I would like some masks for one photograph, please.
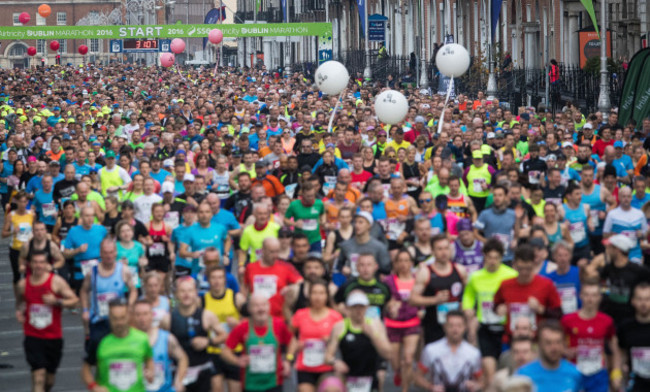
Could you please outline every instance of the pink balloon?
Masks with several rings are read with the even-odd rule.
[[[81,45],[78,47],[78,51],[82,56],[87,54],[88,50],[88,47],[85,45]]]
[[[175,62],[175,58],[174,54],[170,53],[162,53],[160,57],[160,61],[162,66],[165,67],[171,67]]]
[[[24,25],[25,24],[27,24],[31,19],[30,14],[26,12],[22,12],[19,16],[19,22]]]
[[[60,44],[59,42],[55,40],[50,42],[50,48],[52,51],[56,51],[59,50],[60,46]]]
[[[35,47],[31,46],[27,48],[27,54],[30,56],[35,56],[37,53],[37,49]]]
[[[208,38],[210,42],[214,44],[218,44],[222,42],[223,38],[223,32],[219,29],[214,29],[209,32],[209,34]]]
[[[186,45],[184,41],[183,40],[179,38],[174,38],[176,39],[173,39],[170,45],[170,48],[173,53],[178,54],[182,53],[185,49]]]

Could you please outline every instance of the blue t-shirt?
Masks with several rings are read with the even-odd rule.
[[[564,314],[572,313],[578,310],[581,306],[581,302],[579,297],[580,289],[581,289],[579,268],[575,266],[570,266],[568,273],[563,275],[558,274],[557,270],[545,275],[553,281],[561,298],[562,308]]]
[[[202,227],[198,222],[191,226],[182,240],[185,243],[189,246],[192,252],[199,251],[212,246],[219,250],[221,256],[223,257],[224,244],[228,233],[224,225],[212,223],[206,228]]]
[[[186,243],[188,242],[185,239],[187,233],[191,226],[180,225],[173,230],[171,238],[172,243],[174,243],[176,251],[176,257],[175,262],[176,266],[187,268],[192,268],[192,262],[185,259],[180,256],[179,251],[181,242]]]
[[[233,213],[229,211],[224,209],[220,209],[218,213],[214,215],[212,219],[212,223],[223,225],[227,231],[236,230],[240,229],[240,225]]]
[[[632,197],[631,206],[634,208],[641,209],[646,202],[650,201],[650,193],[645,193],[643,198],[639,199],[637,196],[636,191],[635,193]]]
[[[33,204],[36,210],[39,220],[48,225],[52,226],[56,223],[57,211],[57,205],[53,201],[53,193],[51,190],[48,194],[41,189],[36,191],[34,195]]]
[[[624,170],[633,170],[634,166],[631,157],[628,155],[623,154],[619,159],[614,160],[614,162],[619,163],[626,169]]]
[[[159,169],[161,170],[157,173],[155,173],[152,171],[150,172],[150,176],[160,183],[162,185],[163,181],[164,183],[165,178],[171,175],[172,174],[163,169]]]
[[[25,190],[28,194],[35,194],[36,190],[42,189],[42,177],[40,176],[34,176],[27,182]]]
[[[83,175],[89,175],[92,168],[88,165],[87,164],[79,165],[76,161],[72,163],[72,164],[75,169],[76,173],[76,177],[79,181]]]
[[[583,381],[583,376],[572,363],[562,359],[558,368],[551,370],[544,368],[539,360],[537,360],[524,366],[517,370],[516,374],[526,376],[532,380],[536,388],[537,392],[577,392],[582,389]]]
[[[75,269],[74,276],[74,280],[80,280],[84,278],[81,268],[81,261],[100,259],[100,244],[107,235],[107,231],[105,227],[94,223],[88,231],[82,225],[78,225],[71,228],[63,243],[64,249],[74,249],[78,248],[83,244],[88,244],[87,251],[74,255],[74,263]]]
[[[185,188],[183,182],[184,181],[178,181],[177,179],[175,180],[174,181],[174,196],[177,196],[182,194],[185,192]]]
[[[378,203],[373,203],[373,208],[372,215],[374,220],[377,221],[381,221],[387,219],[387,216],[384,202],[383,201]]]
[[[3,169],[1,173],[0,171],[0,178],[2,178],[6,179],[13,174],[14,168],[13,164],[9,163],[11,162],[5,160],[3,163]],[[0,182],[0,193],[8,193],[9,190],[6,182],[2,182],[1,184]]]

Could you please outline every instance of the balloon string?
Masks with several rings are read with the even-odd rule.
[[[453,86],[453,77],[452,75],[450,82],[449,82],[445,100],[444,106],[440,116],[437,132],[439,134],[441,133],[444,120],[444,116],[447,105],[448,104],[451,93]]]
[[[339,104],[342,99],[344,92],[345,94],[346,89],[344,89],[340,94],[333,111],[329,121],[328,129],[328,133],[331,132],[334,119],[337,109],[339,106]]]
[[[181,70],[180,72],[180,67],[176,67],[178,74],[181,76],[182,80],[186,80],[184,76],[183,77]]]

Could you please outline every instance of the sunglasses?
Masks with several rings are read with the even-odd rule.
[[[432,202],[432,199],[428,198],[430,199],[420,199],[419,201],[422,203],[428,203]]]

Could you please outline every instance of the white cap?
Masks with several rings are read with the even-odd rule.
[[[586,129],[593,129],[593,125],[591,123],[587,123],[581,128]]]
[[[374,221],[373,216],[368,212],[364,211],[360,211],[355,214],[355,218],[357,217],[361,217],[365,219],[369,222],[370,225],[372,225]]]
[[[355,306],[369,306],[370,304],[366,294],[359,290],[354,290],[356,291],[351,292],[346,300],[346,306],[350,307]]]
[[[174,165],[174,161],[171,159],[165,159],[163,162],[163,167],[173,167]]]
[[[195,181],[195,177],[194,175],[190,173],[186,173],[183,178],[183,182],[188,181],[193,182]]]
[[[175,188],[174,184],[168,181],[164,181],[161,187],[161,192],[162,194],[167,193],[174,193],[175,189]]]
[[[562,146],[563,148],[568,147],[573,147],[573,143],[569,142],[570,141],[566,141],[562,143]]]
[[[488,132],[487,137],[487,139],[494,139],[496,136],[497,135],[493,132]]]
[[[627,253],[637,245],[630,239],[626,236],[622,234],[617,234],[603,241],[606,245],[609,244],[617,248],[623,252]]]

